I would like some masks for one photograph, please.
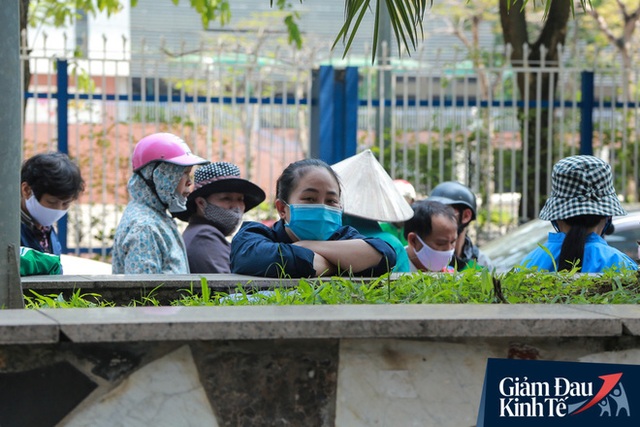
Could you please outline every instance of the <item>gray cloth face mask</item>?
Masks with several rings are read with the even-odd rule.
[[[214,226],[225,236],[231,235],[239,225],[242,220],[243,212],[240,208],[226,209],[211,203],[207,202],[207,205],[204,210],[204,218],[206,219]]]

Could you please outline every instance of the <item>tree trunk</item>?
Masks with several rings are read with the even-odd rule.
[[[520,99],[524,101],[525,93],[533,100],[540,88],[541,97],[538,102],[549,102],[548,107],[544,108],[538,106],[530,110],[526,117],[524,107],[519,112],[523,145],[523,177],[520,190],[523,195],[521,206],[522,220],[529,220],[536,217],[548,194],[550,171],[548,166],[552,161],[552,143],[549,139],[549,118],[553,116],[548,109],[553,109],[553,101],[557,84],[557,73],[546,72],[542,73],[528,72],[519,72],[517,77]],[[552,1],[546,22],[536,42],[531,45],[528,40],[526,17],[520,0],[508,7],[509,0],[500,0],[500,11],[504,40],[512,46],[511,61],[514,67],[525,66],[531,68],[541,67],[543,60],[546,66],[556,66],[559,58],[558,46],[564,43],[567,31],[567,25],[571,12],[570,1]],[[537,188],[541,197],[537,198],[534,193]],[[524,45],[528,46],[526,58]]]

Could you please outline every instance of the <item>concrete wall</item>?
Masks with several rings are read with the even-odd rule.
[[[497,305],[353,305],[349,306],[155,307],[92,309],[4,310],[0,312],[0,426],[46,425],[75,426],[198,426],[259,425],[282,426],[475,426],[487,358],[515,358],[640,364],[640,309],[635,306]]]

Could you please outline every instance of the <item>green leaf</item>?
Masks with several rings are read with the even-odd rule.
[[[302,37],[298,26],[295,20],[298,16],[297,12],[296,14],[292,14],[288,15],[284,18],[284,22],[288,32],[288,42],[295,45],[299,50],[302,46]]]

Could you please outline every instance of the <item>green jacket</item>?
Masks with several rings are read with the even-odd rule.
[[[55,275],[62,274],[62,267],[59,255],[54,255],[38,251],[28,247],[20,247],[20,276],[43,275]]]

